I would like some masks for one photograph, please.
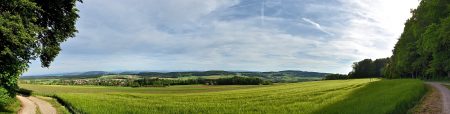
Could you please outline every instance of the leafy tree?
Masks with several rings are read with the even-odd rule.
[[[349,73],[349,78],[365,78],[373,75],[371,71],[372,71],[373,67],[372,64],[372,60],[370,59],[365,59],[359,62],[355,62],[353,65],[353,71]]]
[[[74,33],[76,32],[75,26],[75,22],[78,17],[77,13],[78,11],[75,7],[77,0],[2,0],[0,4],[0,74],[0,85],[8,90],[12,95],[14,94],[13,90],[17,89],[17,81],[19,76],[26,71],[31,60],[34,60],[39,57],[43,67],[49,67],[51,62],[58,54],[60,50],[60,44],[70,37],[74,37]]]
[[[439,25],[434,24],[429,26],[424,34],[423,47],[427,52],[432,54],[432,59],[430,63],[430,67],[427,69],[428,73],[438,75],[443,75],[449,77],[450,77],[450,24],[450,17],[447,17],[447,18],[443,20],[441,24]]]
[[[351,78],[359,78],[378,77],[382,77],[383,75],[383,71],[385,67],[389,60],[389,58],[380,58],[382,59],[377,59],[373,61],[370,59],[365,59],[361,61],[353,63],[353,70],[349,73],[348,77]]]

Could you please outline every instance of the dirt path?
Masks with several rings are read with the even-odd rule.
[[[46,101],[40,99],[32,96],[27,97],[21,96],[17,96],[22,103],[22,108],[19,114],[35,114],[36,110],[36,107],[38,107],[41,113],[42,114],[57,114],[56,110],[51,104]],[[33,109],[30,109],[31,108]]]
[[[34,104],[35,103],[25,97],[21,96],[15,96],[20,100],[21,104],[21,108],[19,112],[19,114],[35,114],[36,112],[36,105]]]
[[[440,92],[442,101],[442,113],[445,114],[450,114],[450,90],[444,86],[440,83],[434,82],[428,82],[426,83],[434,87]]]

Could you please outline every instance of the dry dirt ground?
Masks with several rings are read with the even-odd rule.
[[[426,84],[430,86],[430,92],[428,92],[424,98],[419,106],[415,109],[414,113],[421,114],[450,114],[450,90],[441,83],[437,82],[426,82]]]
[[[57,114],[56,110],[51,104],[46,101],[40,99],[32,96],[19,96],[18,94],[17,98],[21,101],[21,105],[22,107],[20,111],[19,110],[19,114],[35,114],[37,109],[35,108],[39,108],[40,113],[43,114]]]

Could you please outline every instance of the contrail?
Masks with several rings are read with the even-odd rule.
[[[302,18],[303,20],[307,22],[316,27],[316,29],[317,29],[329,35],[333,36],[334,34],[327,31],[319,24],[318,23],[311,20],[307,18]]]
[[[262,1],[261,10],[261,26],[264,26],[264,12],[265,8],[264,10],[265,6],[265,0]]]

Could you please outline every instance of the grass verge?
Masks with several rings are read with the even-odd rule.
[[[360,113],[369,114],[400,114],[405,113],[417,104],[421,100],[422,96],[426,93],[426,89],[425,85],[422,81],[418,80],[408,79],[398,79],[394,80],[384,80],[371,83],[364,87],[355,91],[348,95],[345,99],[341,101],[324,108],[315,113],[338,114],[356,114]]]
[[[435,88],[429,85],[426,85],[427,90],[428,90],[421,100],[415,107],[411,109],[408,113],[413,114],[438,114],[442,112],[442,105],[441,96],[438,90]]]

